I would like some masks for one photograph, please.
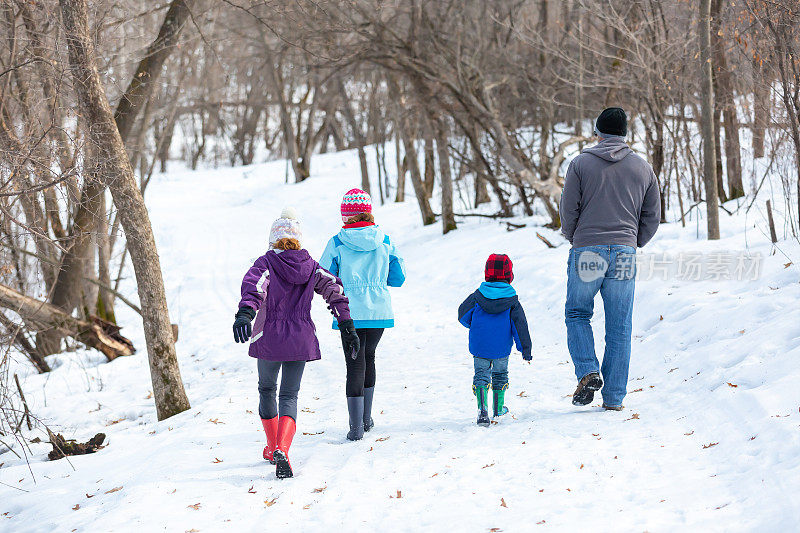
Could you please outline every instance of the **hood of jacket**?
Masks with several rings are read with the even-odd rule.
[[[344,245],[353,250],[358,251],[371,251],[377,249],[384,241],[385,235],[381,229],[375,225],[357,228],[344,228],[339,232],[338,237]]]
[[[284,250],[282,251],[270,250],[266,255],[269,266],[270,277],[274,275],[289,283],[297,285],[307,283],[315,271],[316,264],[307,251],[303,249],[301,250]]]
[[[616,162],[620,161],[629,155],[632,151],[622,137],[610,137],[601,141],[594,146],[584,149],[583,152],[592,154],[610,162]]]
[[[517,303],[518,297],[515,290],[510,284],[503,282],[484,282],[475,293],[476,301],[481,308],[487,313],[492,314],[498,314],[510,309]]]

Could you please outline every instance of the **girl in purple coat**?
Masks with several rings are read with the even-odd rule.
[[[270,250],[256,260],[243,279],[239,307],[233,327],[235,341],[244,343],[250,339],[249,355],[258,360],[259,390],[259,414],[268,441],[262,456],[276,466],[276,476],[281,479],[293,476],[287,453],[296,430],[297,399],[305,362],[321,359],[321,354],[310,312],[314,291],[326,300],[339,326],[346,354],[359,352],[359,339],[350,316],[348,297],[344,295],[341,281],[318,264],[300,244],[302,237],[299,222],[293,210],[288,207],[273,224],[270,233]],[[276,405],[277,378],[280,370],[281,382]]]

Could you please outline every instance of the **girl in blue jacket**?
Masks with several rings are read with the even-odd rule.
[[[458,311],[459,321],[469,329],[469,349],[474,358],[473,392],[477,398],[478,408],[478,425],[489,426],[487,394],[491,383],[494,403],[493,415],[497,417],[506,414],[508,410],[504,403],[505,392],[508,387],[508,359],[514,343],[525,361],[532,361],[532,343],[525,314],[516,292],[511,285],[513,278],[513,265],[508,255],[492,254],[486,262],[485,282],[461,304]]]
[[[348,440],[358,440],[375,425],[371,415],[376,377],[375,364],[375,351],[385,329],[394,327],[394,317],[388,287],[401,287],[405,280],[405,272],[403,260],[390,240],[375,223],[369,194],[359,189],[352,189],[345,194],[341,206],[341,213],[344,225],[340,232],[330,240],[319,262],[322,267],[341,279],[345,293],[350,303],[350,311],[360,342],[360,351],[345,355],[347,371],[346,390],[350,430],[347,435]],[[334,330],[339,326],[334,322]]]

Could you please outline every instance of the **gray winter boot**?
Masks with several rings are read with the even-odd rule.
[[[371,430],[374,425],[374,421],[371,415],[374,391],[374,386],[372,387],[364,389],[364,410],[363,421],[364,431],[367,432]]]
[[[347,402],[349,414],[349,422],[350,430],[347,435],[347,439],[352,441],[361,440],[364,434],[364,399],[363,395],[358,397],[347,397]]]

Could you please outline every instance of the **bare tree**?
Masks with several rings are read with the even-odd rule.
[[[122,226],[126,234],[142,306],[143,323],[158,419],[162,420],[186,410],[190,407],[181,381],[157,250],[148,214],[98,73],[90,33],[86,0],[60,0],[60,4],[74,86],[83,115],[91,122],[90,139],[95,144],[103,181],[108,186],[118,210]]]
[[[714,114],[714,105],[712,55],[710,36],[711,0],[701,0],[699,8],[699,19],[698,28],[700,44],[700,57],[702,64],[702,117],[703,155],[704,161],[703,170],[706,195],[707,219],[708,240],[716,240],[720,239],[718,197],[717,192],[717,171],[715,155]]]

